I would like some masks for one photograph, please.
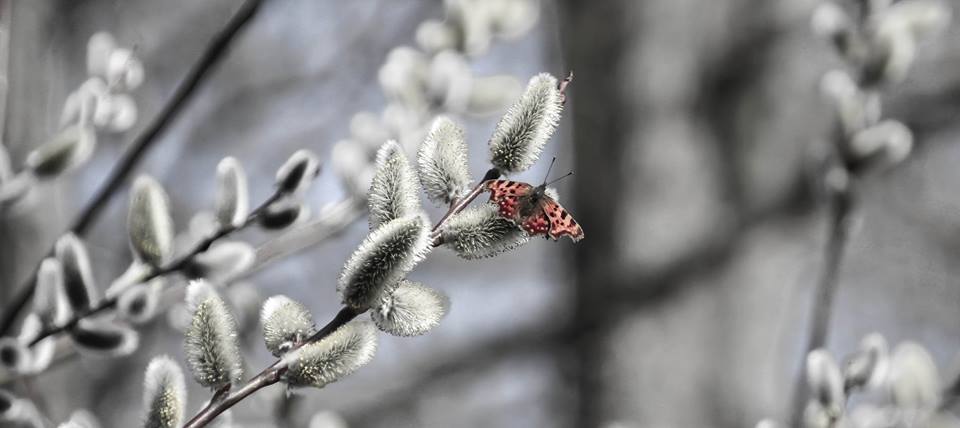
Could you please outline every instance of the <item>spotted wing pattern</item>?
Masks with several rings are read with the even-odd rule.
[[[549,219],[549,225],[548,235],[555,240],[557,240],[564,235],[568,236],[575,242],[584,238],[584,233],[580,225],[574,220],[572,215],[558,203],[548,196],[544,196],[540,206],[543,216]]]
[[[511,220],[522,227],[530,236],[543,235],[557,240],[563,236],[569,236],[575,243],[584,237],[584,233],[581,227],[565,209],[549,196],[543,196],[537,203],[537,209],[523,218],[519,211],[519,207],[524,198],[530,197],[534,187],[526,183],[507,180],[490,180],[486,185],[486,189],[491,192],[490,201],[498,204],[500,216]]]
[[[491,192],[490,201],[498,205],[499,209],[499,213],[502,217],[519,222],[519,211],[518,206],[521,198],[529,195],[534,187],[526,183],[507,180],[491,180],[486,183],[486,188]]]

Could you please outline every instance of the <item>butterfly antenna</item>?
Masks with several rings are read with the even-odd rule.
[[[550,166],[549,166],[543,182],[546,186],[547,183],[547,180],[551,171],[553,166],[554,166],[556,159],[556,157],[553,157],[551,162]]]
[[[574,174],[573,171],[571,171],[564,175],[553,180],[549,182],[545,183],[545,185],[550,185],[557,182]]]

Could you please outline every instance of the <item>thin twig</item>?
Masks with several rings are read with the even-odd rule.
[[[256,208],[251,211],[243,223],[236,226],[230,225],[222,226],[213,234],[200,241],[187,253],[171,262],[165,266],[154,269],[142,277],[137,279],[137,283],[146,283],[154,279],[177,272],[181,272],[191,267],[196,257],[205,252],[217,241],[246,228],[257,221],[265,208],[286,194],[279,189]],[[119,296],[113,296],[104,299],[93,308],[75,315],[68,321],[59,325],[46,328],[31,341],[30,347],[48,337],[74,328],[81,320],[105,311],[116,306]]]
[[[219,415],[258,390],[281,381],[287,369],[286,363],[281,359],[276,361],[234,392],[222,400],[211,399],[209,404],[189,421],[183,428],[195,428],[204,427]],[[355,309],[349,306],[344,306],[335,316],[332,320],[314,334],[296,346],[291,352],[307,344],[317,342],[328,336],[339,328],[366,311]],[[486,173],[483,180],[477,183],[471,192],[451,207],[445,215],[430,229],[436,233],[446,220],[465,209],[482,191],[484,182],[501,176],[497,169],[492,169]],[[432,246],[440,246],[440,242],[434,239]]]
[[[849,237],[850,219],[853,213],[854,203],[854,193],[851,186],[842,191],[835,191],[832,195],[830,203],[830,217],[829,234],[826,244],[824,264],[815,292],[814,299],[811,303],[811,312],[807,343],[803,355],[804,359],[811,351],[825,346],[827,334],[832,312],[833,302],[836,295],[840,270],[845,248]],[[808,388],[805,375],[805,365],[801,363],[801,369],[796,381],[794,392],[791,417],[793,422],[792,426],[799,426],[808,394]]]
[[[501,176],[501,172],[496,168],[492,168],[486,172],[484,178],[480,180],[466,196],[455,203],[450,208],[434,226],[430,231],[435,235],[446,221],[454,215],[461,212],[474,200],[475,200],[484,189],[484,185],[487,181],[499,178]]]
[[[279,359],[235,391],[219,401],[214,400],[184,425],[184,428],[195,428],[204,427],[219,415],[241,401],[248,396],[263,388],[274,384],[280,381],[287,370],[287,366],[283,359]],[[334,318],[321,329],[297,346],[297,348],[323,339],[364,312],[346,306],[338,312]]]
[[[107,178],[65,233],[72,233],[83,236],[102,212],[113,195],[120,189],[148,149],[168,127],[183,109],[201,83],[207,78],[214,67],[222,60],[242,28],[248,24],[259,9],[263,0],[247,0],[227,23],[214,37],[198,60],[177,87],[170,99],[153,121],[132,143],[130,147],[117,162]],[[19,288],[19,292],[4,309],[3,317],[0,321],[0,337],[7,334],[33,294],[36,281],[37,272],[35,268],[29,279]],[[52,248],[47,254],[52,254]]]

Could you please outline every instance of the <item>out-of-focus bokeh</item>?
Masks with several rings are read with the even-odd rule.
[[[354,427],[745,427],[767,417],[786,419],[804,351],[813,288],[822,267],[828,219],[819,185],[810,173],[831,127],[831,116],[817,89],[822,73],[843,65],[829,46],[810,31],[810,15],[820,0],[762,1],[736,0],[534,0],[536,23],[520,36],[495,40],[483,54],[470,57],[469,68],[479,76],[508,75],[502,86],[514,91],[536,73],[575,74],[559,129],[536,166],[514,178],[539,184],[553,155],[557,171],[576,174],[557,184],[561,200],[587,232],[580,243],[535,240],[514,252],[470,263],[440,249],[410,276],[450,295],[452,308],[437,330],[420,338],[382,336],[375,361],[349,378],[284,402],[285,390],[277,385],[234,407],[235,426],[306,426],[317,411],[335,411]],[[415,46],[418,26],[425,20],[444,20],[444,2],[436,0],[267,0],[221,62],[137,168],[155,177],[170,193],[177,230],[185,230],[195,212],[213,208],[216,163],[234,155],[249,173],[253,202],[269,196],[275,170],[292,152],[305,147],[320,155],[324,170],[307,197],[315,212],[348,195],[331,157],[336,143],[351,138],[351,120],[358,111],[379,114],[389,102],[381,87],[381,66],[395,46]],[[960,226],[960,120],[960,30],[953,24],[941,36],[920,44],[907,80],[883,95],[884,116],[901,120],[914,131],[915,148],[906,162],[863,181],[855,225],[843,262],[826,347],[840,355],[851,353],[863,335],[878,331],[892,343],[912,339],[929,349],[946,380],[955,373],[960,342]],[[0,301],[6,303],[106,175],[126,146],[157,114],[206,45],[242,3],[228,0],[0,0],[8,49],[4,142],[16,165],[57,129],[64,98],[86,79],[86,44],[92,33],[107,31],[142,59],[146,79],[134,93],[139,120],[131,131],[101,136],[92,160],[65,179],[40,185],[29,208],[0,216]],[[161,315],[143,327],[140,349],[120,359],[72,358],[40,376],[12,384],[56,421],[64,421],[75,408],[89,408],[108,428],[140,424],[143,371],[151,357],[163,353],[183,362],[182,333]],[[253,302],[242,339],[249,373],[271,362],[255,319],[259,301],[280,293],[304,302],[320,321],[331,318],[341,304],[334,288],[343,263],[369,230],[362,217],[333,238],[262,267],[242,283],[235,298]],[[131,263],[125,229],[127,197],[115,197],[87,239],[101,288]],[[467,129],[471,171],[478,178],[488,166],[487,140],[504,108],[491,114],[453,114]],[[189,415],[199,409],[210,393],[189,381]],[[242,239],[263,243],[274,235],[244,232]]]

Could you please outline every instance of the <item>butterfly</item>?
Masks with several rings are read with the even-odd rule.
[[[483,187],[491,193],[490,202],[498,204],[500,216],[510,220],[522,227],[530,236],[543,235],[556,240],[565,235],[569,237],[575,242],[583,239],[584,233],[581,227],[565,209],[550,196],[546,192],[546,186],[572,174],[572,172],[549,183],[545,182],[537,186],[522,182],[496,179],[485,182]]]

